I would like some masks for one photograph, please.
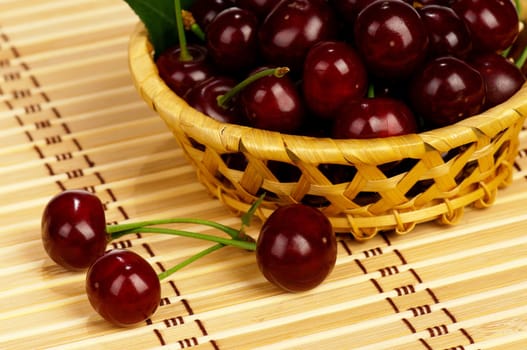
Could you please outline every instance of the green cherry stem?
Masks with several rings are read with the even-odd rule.
[[[280,78],[284,76],[291,70],[287,67],[278,67],[276,68],[272,68],[264,69],[253,74],[248,77],[233,87],[233,88],[223,95],[218,96],[217,101],[218,105],[224,107],[228,104],[230,100],[246,87],[255,81],[264,77],[269,76],[274,76]]]
[[[243,249],[252,251],[256,249],[255,241],[240,240],[242,239],[227,238],[211,235],[187,231],[175,229],[167,228],[151,227],[147,226],[145,227],[138,227],[125,231],[128,233],[153,233],[170,235],[186,237],[209,241],[218,243]]]
[[[107,225],[106,230],[109,235],[111,240],[119,238],[124,235],[131,232],[130,230],[148,226],[168,224],[177,223],[191,223],[198,224],[215,228],[226,233],[233,238],[237,238],[241,231],[228,226],[212,221],[202,219],[186,218],[171,218],[169,219],[164,219],[150,220],[131,223],[119,224],[111,225]]]
[[[224,244],[217,244],[203,250],[168,269],[158,274],[159,281],[168,277],[178,271],[194,262],[203,257],[207,255],[224,247]]]
[[[179,42],[180,48],[180,56],[179,58],[181,62],[187,61],[191,61],[193,58],[189,52],[187,46],[186,37],[185,35],[184,24],[182,16],[182,9],[180,0],[175,0],[174,3],[176,23]]]
[[[188,30],[192,31],[201,41],[205,41],[206,40],[206,36],[204,32],[200,26],[196,23],[195,19],[192,14],[192,13],[186,10],[182,10],[182,17],[184,24],[185,29]]]

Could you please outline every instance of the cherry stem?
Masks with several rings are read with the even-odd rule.
[[[187,45],[185,34],[184,25],[182,15],[182,10],[180,0],[175,0],[174,2],[176,22],[178,36],[180,49],[180,55],[179,59],[183,62],[190,61],[193,59],[188,50]]]
[[[374,98],[375,96],[375,88],[374,84],[369,84],[367,92],[367,97],[370,98]]]
[[[525,62],[527,59],[527,46],[522,50],[521,54],[515,62],[515,65],[519,68],[521,69],[525,63]]]
[[[147,226],[137,227],[126,231],[126,233],[153,233],[170,235],[186,237],[209,241],[218,243],[239,248],[246,250],[254,251],[256,249],[256,245],[254,241],[242,240],[238,238],[225,238],[217,236],[181,230],[168,228],[151,227]]]
[[[186,10],[182,10],[182,17],[184,24],[185,29],[188,30],[192,31],[200,40],[205,41],[206,37],[205,33],[204,32],[201,28],[196,22],[191,12]]]
[[[284,76],[291,70],[287,67],[278,67],[276,68],[270,68],[259,71],[251,75],[236,85],[226,93],[217,97],[217,101],[218,105],[222,107],[226,107],[230,100],[246,87],[257,80],[267,76],[274,76],[280,78]]]
[[[159,281],[166,278],[178,271],[194,262],[203,257],[211,253],[224,247],[224,244],[217,244],[205,249],[194,255],[175,265],[169,269],[162,272],[158,274]]]
[[[169,219],[162,219],[150,220],[138,222],[121,224],[111,225],[106,225],[106,232],[110,235],[110,239],[113,240],[127,234],[130,230],[148,226],[168,224],[177,223],[193,223],[207,226],[215,228],[222,231],[226,233],[233,238],[237,238],[241,231],[228,226],[212,221],[202,219],[186,218],[171,218]]]

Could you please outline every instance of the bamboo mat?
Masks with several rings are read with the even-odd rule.
[[[499,193],[495,206],[482,210],[467,210],[460,224],[450,227],[425,224],[407,236],[383,235],[362,243],[340,236],[337,266],[326,282],[316,289],[302,294],[285,294],[266,282],[256,268],[254,254],[226,247],[177,273],[162,283],[163,302],[155,315],[145,323],[129,328],[116,328],[106,323],[92,310],[84,293],[84,273],[69,273],[54,265],[43,251],[39,232],[41,211],[50,197],[65,188],[84,188],[96,193],[105,203],[108,222],[186,216],[205,218],[236,226],[240,221],[206,193],[164,124],[139,98],[130,80],[127,64],[127,40],[138,19],[123,1],[0,0],[0,188],[0,349],[322,349],[440,349],[463,350],[486,349],[527,349],[527,153],[527,130],[521,134],[521,148],[514,166],[513,183]],[[115,247],[127,247],[145,256],[160,272],[208,245],[194,240],[144,235],[111,243]],[[187,225],[189,229],[207,233],[202,227]],[[256,235],[259,223],[255,223],[248,233]]]

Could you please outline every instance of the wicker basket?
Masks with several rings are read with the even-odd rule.
[[[487,207],[494,201],[498,189],[511,181],[512,165],[517,154],[519,133],[522,128],[527,112],[527,84],[508,101],[479,115],[466,119],[454,125],[417,134],[382,139],[362,140],[339,140],[288,135],[218,122],[190,107],[169,89],[160,78],[152,58],[152,48],[141,22],[132,35],[129,48],[129,64],[134,83],[141,96],[163,119],[195,168],[199,179],[209,191],[228,207],[239,213],[246,211],[251,203],[263,193],[267,193],[258,214],[264,220],[278,207],[289,203],[304,202],[320,208],[330,219],[336,232],[350,232],[359,240],[371,238],[379,231],[392,230],[400,234],[409,232],[419,223],[435,220],[441,223],[452,224],[459,220],[466,206]],[[333,181],[327,169],[335,169],[351,175],[345,182]],[[283,169],[291,176],[284,178]],[[399,164],[390,168],[386,164]]]

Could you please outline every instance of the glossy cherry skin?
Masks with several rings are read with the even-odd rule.
[[[337,31],[336,19],[331,7],[323,0],[282,0],[273,9],[261,24],[259,31],[259,41],[262,54],[268,64],[288,67],[295,72],[301,72],[306,54],[310,47],[319,41],[335,39]]]
[[[256,257],[259,269],[267,280],[286,291],[297,292],[306,291],[316,287],[325,280],[335,266],[337,254],[337,244],[330,221],[323,213],[312,207],[301,204],[294,204],[282,207],[274,211],[262,226],[256,245]]]
[[[323,118],[333,118],[336,111],[344,101],[352,99],[359,99],[364,96],[368,87],[368,79],[366,69],[361,59],[356,51],[348,44],[344,42],[328,41],[323,41],[315,45],[309,50],[304,63],[303,78],[302,86],[306,105],[316,116]]]
[[[182,61],[180,58],[180,47],[174,47],[160,54],[156,61],[156,65],[160,76],[163,80],[178,96],[182,96],[197,83],[204,80],[213,75],[213,70],[208,62],[207,55],[207,51],[205,47],[198,45],[187,45],[192,59],[188,61]]]
[[[195,85],[184,97],[184,98],[190,106],[196,109],[214,119],[221,122],[237,124],[243,124],[243,116],[238,102],[238,98],[234,97],[226,106],[219,106],[217,98],[220,96],[225,94],[233,88],[237,83],[234,79],[227,77],[212,77]]]
[[[474,49],[478,51],[503,51],[513,44],[519,33],[519,20],[516,8],[511,0],[454,0],[451,7],[467,24],[471,33]]]
[[[102,317],[113,324],[120,326],[132,325],[147,319],[155,312],[160,303],[161,293],[160,282],[156,273],[148,262],[135,252],[117,249],[109,251],[95,261],[88,271],[86,277],[86,291],[90,304]]]
[[[232,0],[194,0],[190,8],[189,9],[197,23],[200,25],[203,30],[207,30],[208,26],[217,15],[219,13],[225,9],[235,6]]]
[[[468,28],[466,24],[452,9],[445,6],[435,5],[426,5],[418,10],[428,32],[429,38],[429,57],[438,57],[451,55],[460,58],[466,58],[469,54],[472,48],[471,36]]]
[[[257,57],[258,50],[257,41],[258,20],[255,14],[247,10],[236,7],[231,7],[219,13],[210,24],[207,30],[207,48],[216,68],[222,71],[232,73],[238,73],[246,71],[254,67]]]
[[[369,70],[374,75],[387,78],[396,79],[408,76],[417,67],[421,64],[426,55],[428,43],[428,37],[426,29],[417,11],[410,4],[397,0],[385,0],[374,2],[364,8],[357,17],[354,27],[354,36],[357,48]]]
[[[304,108],[302,100],[295,84],[288,74],[280,78],[273,76],[267,76],[259,79],[246,87],[240,94],[241,107],[245,117],[248,121],[249,125],[255,128],[286,133],[293,133],[298,130],[302,124],[304,116]]]
[[[485,108],[489,108],[504,102],[520,89],[525,82],[526,78],[520,69],[516,65],[506,58],[499,54],[494,52],[490,52],[475,56],[471,59],[470,63],[482,76],[485,83],[486,91],[486,97]]]
[[[53,261],[69,270],[80,270],[88,268],[95,260],[105,252],[109,237],[106,232],[106,224],[103,206],[98,197],[89,192],[81,190],[66,190],[53,197],[47,204],[43,212],[41,223],[41,232],[43,245],[47,253]]]
[[[378,138],[403,135],[417,132],[417,125],[415,117],[411,110],[401,101],[393,98],[385,97],[376,97],[374,98],[365,98],[360,100],[350,101],[342,106],[338,113],[334,122],[332,137],[339,139],[361,139]]]
[[[417,74],[410,87],[410,98],[413,110],[427,122],[435,127],[451,125],[465,118],[476,114],[481,111],[485,101],[485,88],[483,79],[480,73],[463,61],[454,57],[442,57],[431,61]]]
[[[236,6],[249,10],[256,14],[259,18],[263,20],[270,12],[281,0],[235,0]]]

